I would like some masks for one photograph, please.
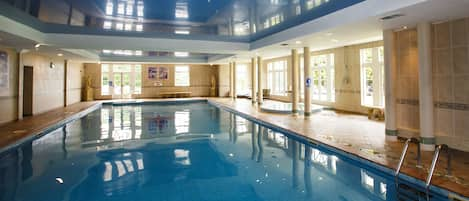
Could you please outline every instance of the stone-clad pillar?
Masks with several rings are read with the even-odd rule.
[[[385,92],[385,129],[386,139],[390,141],[397,141],[397,133],[396,104],[396,92],[395,88],[396,84],[396,67],[395,58],[394,30],[386,30],[383,32],[384,50],[384,60]]]
[[[422,150],[429,151],[433,151],[435,148],[435,140],[433,123],[433,111],[434,107],[433,103],[432,68],[431,45],[431,24],[427,22],[423,23],[419,23],[417,26],[418,38],[419,66],[419,103],[420,108],[419,112],[420,116],[420,134],[421,144]]]

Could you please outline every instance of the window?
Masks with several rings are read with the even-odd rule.
[[[287,61],[285,60],[281,60],[283,61],[279,61],[268,63],[268,86],[271,91],[272,96],[273,95],[286,95],[287,77]]]
[[[142,69],[141,65],[119,64],[101,64],[101,95],[105,95],[140,94],[142,93]]]
[[[190,81],[189,66],[176,66],[175,69],[175,86],[190,86]]]
[[[335,77],[334,68],[334,54],[325,54],[323,55],[311,56],[312,78],[312,100],[335,102],[335,98],[334,75]]]
[[[110,95],[110,74],[109,65],[105,64],[104,63],[101,67],[101,94],[104,95]]]
[[[105,21],[103,24],[103,28],[106,29],[111,29],[112,27],[112,22],[110,21]]]
[[[360,50],[361,77],[361,101],[362,105],[372,107],[384,107],[384,50],[382,46],[380,47],[368,48]]]
[[[236,69],[236,81],[237,95],[248,95],[250,94],[249,83],[248,77],[249,77],[248,73],[248,69],[247,65],[241,64],[237,64]]]
[[[108,1],[106,5],[106,15],[112,15],[113,13],[114,6],[113,5],[112,1]]]

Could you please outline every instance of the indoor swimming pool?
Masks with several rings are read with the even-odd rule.
[[[185,200],[198,201],[353,201],[398,200],[394,176],[375,167],[350,158],[344,153],[318,145],[293,135],[279,132],[275,128],[254,122],[219,108],[204,101],[195,102],[106,105],[41,137],[0,154],[0,201],[180,201]],[[448,200],[444,197],[432,192],[432,200]]]

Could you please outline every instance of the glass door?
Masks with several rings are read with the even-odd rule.
[[[113,73],[114,86],[113,87],[113,98],[121,99],[126,98],[131,98],[132,91],[131,88],[131,74],[129,73],[123,72],[119,72],[117,73]]]

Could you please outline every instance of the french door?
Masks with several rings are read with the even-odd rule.
[[[131,73],[129,72],[114,72],[113,75],[113,83],[114,81],[113,88],[113,99],[127,99],[131,98],[132,93],[131,86]]]

